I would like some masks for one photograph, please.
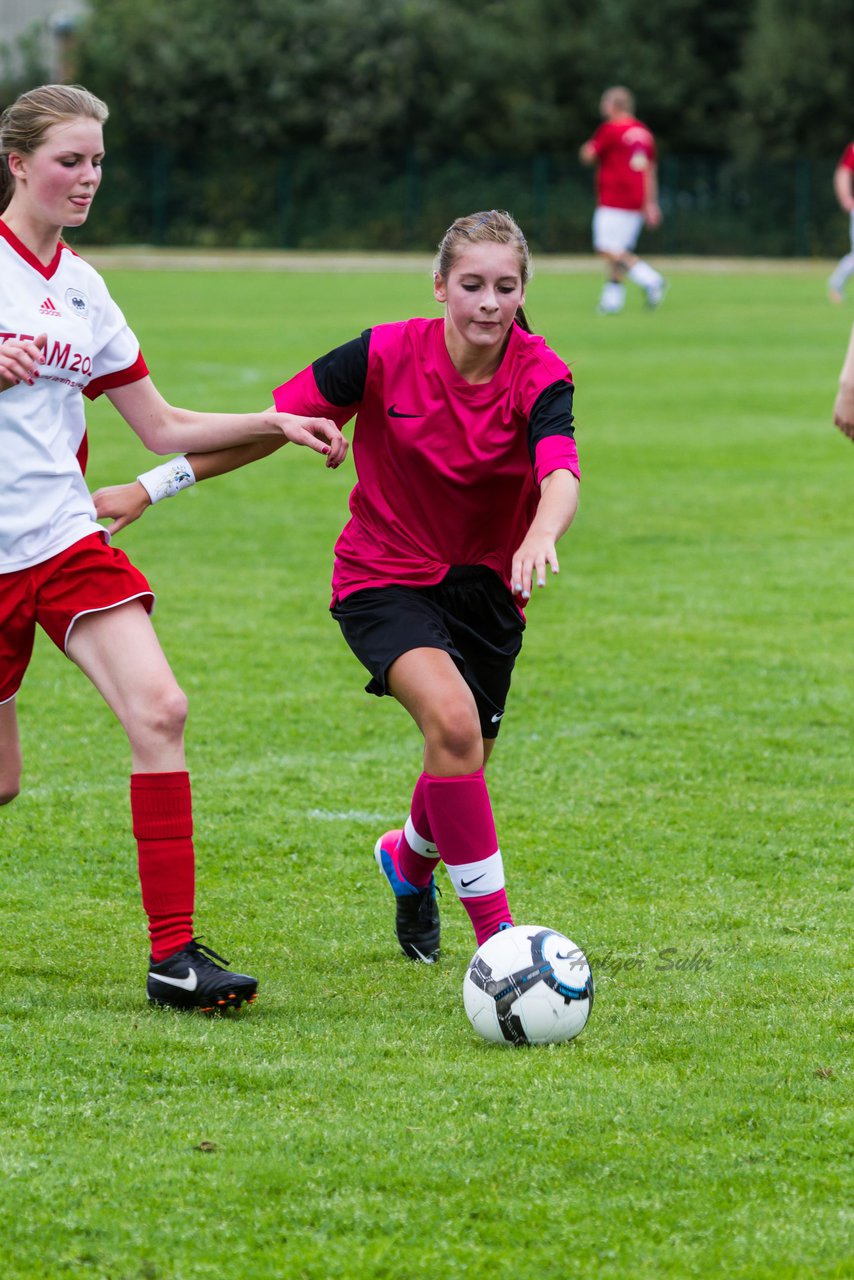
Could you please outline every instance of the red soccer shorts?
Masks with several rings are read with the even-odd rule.
[[[154,596],[144,575],[132,565],[123,551],[108,544],[103,534],[93,533],[40,564],[21,570],[0,575],[0,703],[7,701],[18,691],[31,658],[37,622],[64,653],[75,620],[88,613],[101,611],[140,598],[150,614],[154,604]]]

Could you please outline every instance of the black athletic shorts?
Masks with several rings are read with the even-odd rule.
[[[525,624],[505,583],[487,566],[453,566],[439,584],[424,588],[392,586],[355,591],[330,609],[351,649],[373,677],[365,690],[380,697],[388,693],[386,675],[393,662],[405,652],[424,646],[448,651],[475,697],[484,739],[497,737],[516,657],[520,651]]]

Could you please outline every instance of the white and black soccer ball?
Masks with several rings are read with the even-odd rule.
[[[583,1030],[593,1004],[594,988],[589,964],[582,950],[564,935],[554,930],[537,926],[516,926],[499,931],[479,947],[469,965],[464,981],[464,1006],[473,1026],[486,1040],[512,1045],[559,1043],[573,1039]]]

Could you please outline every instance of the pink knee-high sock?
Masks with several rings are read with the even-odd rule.
[[[439,859],[427,815],[425,799],[425,776],[422,772],[417,782],[413,794],[410,814],[399,840],[397,848],[397,860],[400,873],[411,884],[419,888],[426,887],[429,883]]]
[[[189,775],[185,772],[137,773],[131,775],[131,806],[134,835],[137,841],[139,874],[144,908],[148,917],[152,959],[157,963],[186,946],[193,936],[194,866],[193,827]]]
[[[486,782],[482,769],[473,774],[453,777],[438,777],[425,774],[425,804],[431,831],[455,889],[472,922],[479,945],[498,930],[502,923],[513,923],[506,897],[503,864],[498,844]]]

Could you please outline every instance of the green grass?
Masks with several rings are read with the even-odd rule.
[[[662,311],[596,318],[597,278],[540,274],[528,295],[533,322],[574,366],[584,483],[580,516],[562,548],[560,577],[535,601],[490,784],[516,919],[561,927],[592,956],[598,991],[590,1026],[569,1047],[508,1051],[478,1040],[462,1013],[461,982],[474,940],[446,881],[442,965],[430,971],[397,956],[390,899],[369,857],[376,834],[403,819],[420,760],[416,735],[399,707],[363,695],[364,677],[326,613],[332,542],[345,516],[351,466],[334,475],[296,448],[161,506],[120,539],[158,589],[157,631],[192,704],[188,738],[197,812],[199,928],[216,948],[261,977],[261,1000],[248,1014],[216,1022],[145,1007],[145,938],[127,810],[128,751],[121,732],[84,678],[42,641],[19,698],[26,790],[0,817],[0,965],[6,981],[0,1027],[5,1082],[0,1103],[3,1280],[266,1280],[273,1277],[512,1278],[837,1277],[852,1275],[846,997],[850,992],[852,447],[829,423],[850,317],[826,306],[819,269],[799,275],[677,275]],[[433,312],[427,277],[121,273],[110,276],[164,394],[179,404],[261,408],[276,382],[371,322]],[[132,477],[146,462],[142,449],[104,402],[91,410],[93,486]]]

